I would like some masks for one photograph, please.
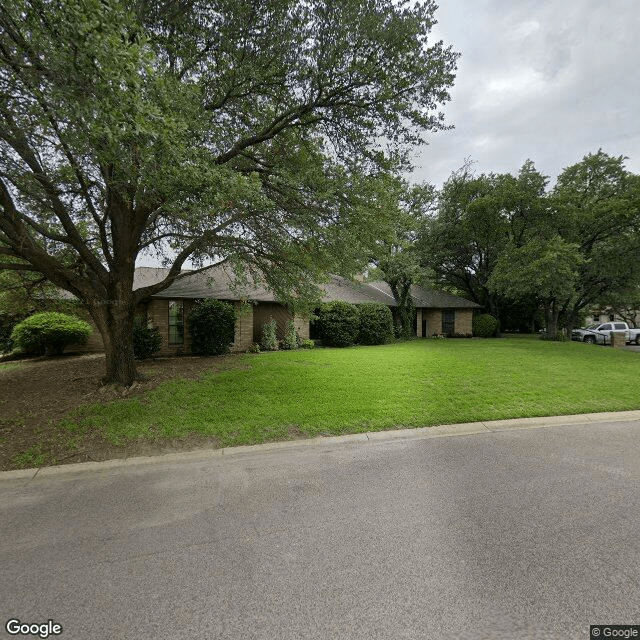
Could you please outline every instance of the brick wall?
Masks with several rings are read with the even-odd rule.
[[[442,314],[440,309],[423,309],[423,319],[426,319],[426,327],[427,331],[424,337],[428,337],[434,334],[442,334]]]
[[[262,338],[262,326],[267,323],[273,318],[276,322],[276,335],[278,340],[283,340],[285,335],[285,328],[286,322],[292,318],[292,315],[283,304],[266,302],[261,302],[254,306],[253,321],[253,341],[259,343]]]
[[[467,335],[472,334],[472,327],[473,311],[469,309],[456,309],[455,322],[455,333],[458,334]]]
[[[294,316],[294,322],[297,334],[301,340],[305,340],[309,339],[310,325],[309,319],[305,317],[301,316]]]
[[[428,337],[434,334],[442,334],[442,310],[438,309],[425,309],[418,309],[417,334],[420,337]],[[457,334],[467,335],[472,333],[472,328],[473,310],[469,309],[455,309],[455,319],[454,332]],[[421,336],[422,326],[422,320],[426,320],[426,332],[425,336]]]
[[[259,343],[262,338],[262,328],[263,324],[267,323],[271,317],[275,320],[277,325],[276,334],[278,340],[283,340],[285,336],[285,330],[287,321],[293,319],[295,328],[298,335],[301,340],[305,340],[309,338],[309,319],[303,316],[293,316],[285,306],[279,303],[261,302],[253,307],[253,341]]]
[[[254,324],[254,317],[253,319],[254,309],[252,304],[243,304],[237,300],[234,304],[238,314],[238,318],[236,322],[235,333],[235,341],[231,349],[232,352],[243,352],[247,351],[253,342]]]

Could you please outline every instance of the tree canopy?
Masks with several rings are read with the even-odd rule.
[[[537,308],[544,310],[547,330],[553,335],[560,318],[569,330],[587,307],[599,304],[622,304],[621,296],[631,296],[640,283],[640,264],[636,258],[640,253],[640,178],[625,169],[623,156],[616,157],[599,150],[563,170],[552,190],[547,189],[548,179],[537,171],[531,161],[527,161],[516,177],[509,174],[472,175],[469,165],[452,174],[439,194],[437,209],[419,242],[423,263],[433,268],[439,283],[476,301],[505,324],[517,318],[524,309],[531,316]]]
[[[107,355],[107,380],[129,384],[136,377],[131,338],[135,304],[179,279],[184,263],[231,260],[251,274],[259,271],[278,294],[307,296],[325,270],[350,271],[389,222],[385,214],[366,205],[379,173],[394,173],[409,166],[409,149],[446,125],[439,110],[453,82],[457,54],[441,42],[429,41],[436,5],[431,1],[357,0],[325,1],[171,0],[6,0],[0,8],[0,250],[2,270],[33,270],[80,299],[101,331]],[[134,262],[143,251],[156,251],[170,268],[164,281],[133,291]]]
[[[407,338],[415,334],[415,311],[411,294],[411,284],[424,284],[430,275],[430,271],[421,265],[420,254],[416,243],[434,200],[434,188],[430,183],[410,186],[405,180],[384,176],[379,183],[380,197],[375,200],[372,205],[383,209],[393,220],[387,235],[379,238],[371,257],[371,264],[375,266],[369,273],[369,280],[381,279],[388,284],[397,304],[392,310],[396,337]]]

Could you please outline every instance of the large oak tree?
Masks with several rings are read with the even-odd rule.
[[[4,0],[0,12],[0,269],[33,270],[78,297],[91,315],[105,342],[107,380],[129,385],[136,376],[131,337],[135,305],[179,279],[185,260],[203,265],[210,261],[231,260],[250,273],[260,271],[281,295],[302,295],[325,270],[348,271],[357,255],[366,256],[387,219],[366,204],[379,172],[395,172],[408,166],[407,150],[444,125],[439,105],[448,99],[457,56],[448,46],[427,40],[434,21],[435,3],[388,0],[164,0]],[[164,281],[133,291],[135,260],[144,251],[158,251],[170,268]]]

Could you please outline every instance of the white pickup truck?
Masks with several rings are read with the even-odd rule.
[[[590,325],[585,328],[576,329],[572,331],[572,340],[582,341],[586,343],[610,344],[611,340],[611,332],[617,332],[624,331],[625,335],[625,340],[627,343],[631,342],[640,345],[640,329],[631,329],[626,322],[607,322],[603,323],[598,323]]]

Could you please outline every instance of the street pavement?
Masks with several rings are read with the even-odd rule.
[[[0,637],[59,637],[63,640],[194,639],[246,640],[333,639],[589,639],[589,624],[640,624],[640,411],[628,413],[481,423],[278,444],[0,474]],[[10,635],[4,625],[13,618],[16,625],[49,624],[40,636]],[[50,634],[57,624],[63,628],[60,635]]]

